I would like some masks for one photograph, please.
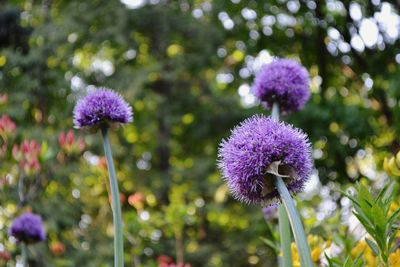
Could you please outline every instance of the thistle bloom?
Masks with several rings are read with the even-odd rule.
[[[307,136],[300,130],[288,124],[275,121],[269,117],[261,115],[255,115],[234,128],[230,137],[222,142],[219,149],[219,166],[224,178],[226,181],[230,190],[235,198],[246,203],[265,205],[275,203],[280,199],[280,195],[274,183],[275,176],[270,174],[269,170],[274,164],[278,166],[278,173],[286,175],[283,179],[288,189],[291,194],[301,191],[310,174],[312,167],[311,151]]]
[[[262,103],[266,109],[270,109],[274,102],[278,102],[280,108],[283,113],[295,112],[301,109],[308,100],[310,96],[309,83],[309,76],[307,70],[295,60],[287,59],[278,59],[264,66],[256,76],[252,89],[254,94]]]
[[[45,232],[43,226],[42,220],[40,216],[28,212],[18,217],[14,220],[10,229],[9,234],[14,237],[20,242],[24,242],[28,244],[35,243],[45,240]]]
[[[133,119],[131,106],[116,92],[110,89],[105,88],[101,88],[90,93],[78,101],[73,112],[75,128],[89,127],[93,127],[96,129],[100,126],[106,124],[125,124],[131,122]]]

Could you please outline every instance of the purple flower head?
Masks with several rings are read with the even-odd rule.
[[[308,138],[302,131],[286,123],[274,121],[272,118],[261,115],[255,115],[234,128],[230,137],[222,142],[219,149],[218,163],[224,179],[233,195],[237,199],[246,203],[266,205],[275,203],[279,201],[280,197],[275,185],[275,176],[270,173],[271,167],[275,165],[278,169],[278,173],[290,177],[283,177],[288,189],[292,194],[301,191],[311,172],[312,168],[311,150]]]
[[[106,124],[110,125],[113,124],[125,124],[130,122],[133,120],[131,107],[120,95],[111,89],[101,88],[90,93],[78,101],[73,112],[74,122],[75,128],[92,127],[96,129],[100,126]]]
[[[32,213],[28,212],[21,215],[14,220],[9,231],[9,234],[14,237],[20,242],[24,242],[29,244],[39,242],[45,240],[45,234],[41,217]]]
[[[283,113],[295,112],[301,109],[310,97],[309,82],[309,76],[307,70],[295,60],[287,59],[277,59],[271,63],[263,66],[263,67],[256,76],[255,79],[252,90],[255,95],[262,103],[266,109],[270,109],[276,100],[279,104],[280,108]]]

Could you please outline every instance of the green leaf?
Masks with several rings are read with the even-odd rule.
[[[360,205],[357,199],[349,194],[341,190],[339,190],[343,195],[350,199],[353,203],[354,204],[356,204],[357,206],[361,206]]]
[[[394,188],[396,183],[394,182],[393,182],[388,185],[386,190],[384,190],[384,194],[382,198],[384,200],[390,200],[390,202],[391,202],[394,196],[393,191],[394,193]]]
[[[370,192],[364,185],[360,184],[359,187],[358,194],[358,198],[360,205],[363,205],[362,200],[366,202],[369,206],[372,206],[372,204],[374,201],[372,196]]]
[[[328,256],[324,251],[325,258],[326,258],[328,262],[328,266],[331,267],[342,267],[341,261],[337,258],[332,258],[328,257]]]
[[[366,218],[364,214],[361,214],[354,212],[353,213],[364,227],[367,231],[369,234],[374,235],[375,233],[375,231],[372,222],[367,218]]]
[[[396,220],[400,214],[400,208],[398,208],[389,218],[387,222],[387,224],[391,229],[393,225]],[[389,230],[391,230],[390,228]]]
[[[387,254],[389,255],[394,252],[395,252],[396,248],[397,250],[398,248],[397,246],[393,246],[392,248],[392,244],[395,238],[396,238],[396,234],[394,232],[394,235],[393,233],[389,239],[388,243],[388,247],[390,248]]]
[[[351,260],[350,256],[348,256],[343,264],[343,267],[350,267],[351,261]]]
[[[399,248],[396,246],[394,246],[390,248],[388,254],[389,255],[397,250]],[[395,235],[392,236],[395,237]]]
[[[259,237],[264,243],[272,249],[278,254],[280,250],[274,242],[268,239],[261,237]]]
[[[337,233],[333,233],[333,242],[340,246],[343,246],[347,248],[348,246],[348,244],[347,244],[345,239],[339,234]]]
[[[380,252],[379,254],[379,249],[375,242],[374,242],[371,240],[367,238],[365,238],[365,240],[368,245],[377,257],[378,255],[379,257]]]
[[[382,208],[376,205],[374,205],[371,210],[372,218],[373,216],[374,223],[376,227],[379,232],[377,233],[380,234],[385,235],[386,224],[387,222]]]
[[[352,266],[350,267],[360,267],[364,265],[364,261],[362,257],[362,256],[364,253],[364,251],[362,251],[356,258],[353,262]]]
[[[338,265],[334,265],[336,264],[329,258],[325,255],[326,258],[328,262],[328,267],[335,267]]]
[[[379,200],[384,199],[384,196],[389,188],[389,185],[386,185],[379,193],[375,199],[374,203],[377,203]]]

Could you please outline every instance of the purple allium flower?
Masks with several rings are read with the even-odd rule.
[[[272,118],[261,115],[255,115],[234,128],[230,137],[222,142],[219,149],[218,164],[224,179],[233,195],[237,199],[246,203],[258,204],[265,205],[277,202],[280,198],[279,194],[275,186],[275,177],[268,172],[273,163],[280,162],[278,170],[279,174],[290,175],[283,178],[289,190],[292,194],[301,191],[311,172],[312,168],[311,150],[308,138],[302,131],[286,123],[274,121]]]
[[[280,109],[283,113],[287,113],[297,111],[301,109],[310,97],[309,82],[309,76],[307,70],[295,60],[289,59],[278,59],[264,66],[263,67],[256,76],[252,89],[254,94],[262,103],[266,109],[270,109],[275,101],[279,102]]]
[[[121,95],[110,89],[104,88],[100,88],[90,93],[78,101],[73,112],[75,128],[90,127],[97,127],[103,124],[125,124],[131,122],[133,119],[131,106],[123,99]]]
[[[45,240],[45,234],[41,217],[32,213],[28,212],[21,215],[14,220],[9,231],[9,234],[14,237],[20,242],[30,243],[34,243],[39,242]]]

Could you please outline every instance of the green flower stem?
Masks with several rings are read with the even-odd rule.
[[[280,114],[279,108],[279,104],[276,102],[275,101],[272,107],[272,109],[271,116],[274,121],[279,121],[279,116],[280,118],[279,112]]]
[[[118,183],[117,179],[114,165],[113,161],[111,148],[108,135],[108,127],[102,127],[101,129],[103,140],[104,149],[107,163],[111,189],[112,203],[112,208],[114,223],[114,267],[124,267],[124,261],[123,254],[124,256],[123,241],[123,228],[119,194]]]
[[[24,175],[20,173],[18,183],[18,189],[19,201],[20,199],[19,205],[23,206],[25,205],[25,201],[24,186]]]
[[[279,229],[281,245],[281,250],[282,254],[281,261],[282,267],[292,267],[291,241],[291,233],[289,221],[285,208],[281,203],[278,207]],[[274,121],[279,121],[279,105],[276,101],[272,107],[272,111],[271,116]]]
[[[278,191],[280,195],[284,206],[288,215],[289,219],[292,229],[300,258],[300,262],[302,267],[310,267],[314,266],[311,257],[310,251],[304,229],[298,213],[295,207],[295,205],[285,184],[281,176],[276,176],[276,186]]]
[[[292,267],[291,241],[291,233],[289,221],[285,208],[281,203],[278,207],[279,229],[281,243],[282,257],[281,256],[282,261],[281,261],[283,267]]]
[[[23,267],[27,267],[28,266],[27,262],[28,264],[28,251],[27,246],[25,242],[22,242],[21,245],[21,251],[22,265]]]

